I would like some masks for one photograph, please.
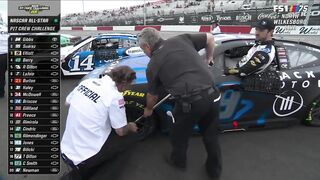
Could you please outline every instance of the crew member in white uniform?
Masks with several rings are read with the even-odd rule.
[[[214,20],[211,22],[212,24],[211,28],[212,26],[212,34],[217,34],[221,33],[221,30],[219,25],[220,25],[218,21]]]
[[[255,28],[256,30],[256,41],[252,48],[248,51],[247,55],[245,56],[238,62],[237,67],[233,67],[229,68],[227,73],[225,74],[237,74],[243,77],[246,76],[253,74],[258,74],[262,72],[268,68],[274,62],[275,54],[275,50],[274,43],[272,39],[275,26],[272,20],[268,18],[265,18],[260,20],[257,24]]]
[[[5,91],[5,74],[7,70],[7,62],[8,44],[8,37],[7,30],[5,26],[0,24],[2,30],[4,29],[6,31],[1,31],[0,34],[0,98],[4,97]]]
[[[76,180],[81,178],[75,176],[80,175],[82,180],[89,179],[96,171],[99,165],[118,160],[111,160],[114,156],[119,155],[136,141],[136,136],[137,128],[136,124],[132,122],[128,123],[125,112],[125,102],[121,93],[136,79],[136,74],[129,66],[120,66],[113,69],[105,76],[99,79],[88,79],[81,82],[66,98],[66,104],[70,105],[66,123],[66,128],[62,138],[61,147],[62,156],[65,161],[75,169],[78,169],[80,173],[73,171],[70,173]]]

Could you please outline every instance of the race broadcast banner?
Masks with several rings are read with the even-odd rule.
[[[162,16],[151,16],[147,14],[146,21],[146,25],[210,25],[213,20],[216,20],[220,22],[220,25],[253,25],[259,20],[263,18],[272,18],[276,26],[287,26],[320,25],[320,4],[315,4],[311,7],[309,20],[308,21],[306,9],[296,12],[291,9],[274,6],[273,8],[258,9],[242,10],[228,11],[222,12],[221,11],[215,12],[205,12],[199,13],[195,12],[187,14],[174,14]],[[70,22],[66,26],[84,26],[82,25],[91,26],[131,26],[144,25],[144,18],[137,16],[122,16],[115,18],[102,18],[97,20],[97,21],[84,24],[77,22]]]
[[[275,30],[275,34],[282,35],[320,35],[320,26],[276,26]]]

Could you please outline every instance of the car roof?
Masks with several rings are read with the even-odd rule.
[[[226,34],[220,33],[222,34],[214,34],[215,39],[216,43],[221,43],[219,44],[230,41],[245,40],[255,40],[255,35],[253,34]],[[308,46],[315,48],[320,49],[320,46],[319,46],[305,42],[301,41],[288,40],[282,39],[277,38],[273,37],[274,40],[278,42],[287,43],[293,43]]]
[[[94,37],[99,38],[135,38],[136,40],[137,36],[133,34],[129,34],[115,33],[102,33],[104,34],[99,34]]]
[[[222,43],[227,41],[236,40],[254,40],[255,38],[256,37],[252,34],[226,34],[220,33],[222,34],[214,34],[215,40],[218,43]]]

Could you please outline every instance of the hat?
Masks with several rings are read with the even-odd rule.
[[[271,30],[275,29],[275,24],[274,26],[273,20],[272,20],[268,18],[264,18],[260,20],[259,20],[255,26],[255,27],[263,30],[266,29]]]
[[[212,20],[211,23],[219,23],[219,21],[217,20]]]

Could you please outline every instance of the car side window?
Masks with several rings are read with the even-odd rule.
[[[286,48],[288,56],[290,63],[290,68],[292,69],[296,69],[309,67],[313,67],[317,62],[319,65],[320,55],[320,50],[316,51],[317,50],[311,47],[305,47],[307,46],[302,47],[301,45],[296,45],[298,46],[287,46]]]
[[[122,42],[123,48],[137,47],[138,45],[137,40],[131,39],[123,39]]]
[[[252,46],[239,46],[241,47],[237,47],[230,49],[229,49],[224,52],[225,61],[225,67],[236,67],[237,63],[247,54],[249,50]]]
[[[90,42],[84,45],[74,52],[75,53],[86,51],[90,51],[91,49],[91,44],[93,43]]]

